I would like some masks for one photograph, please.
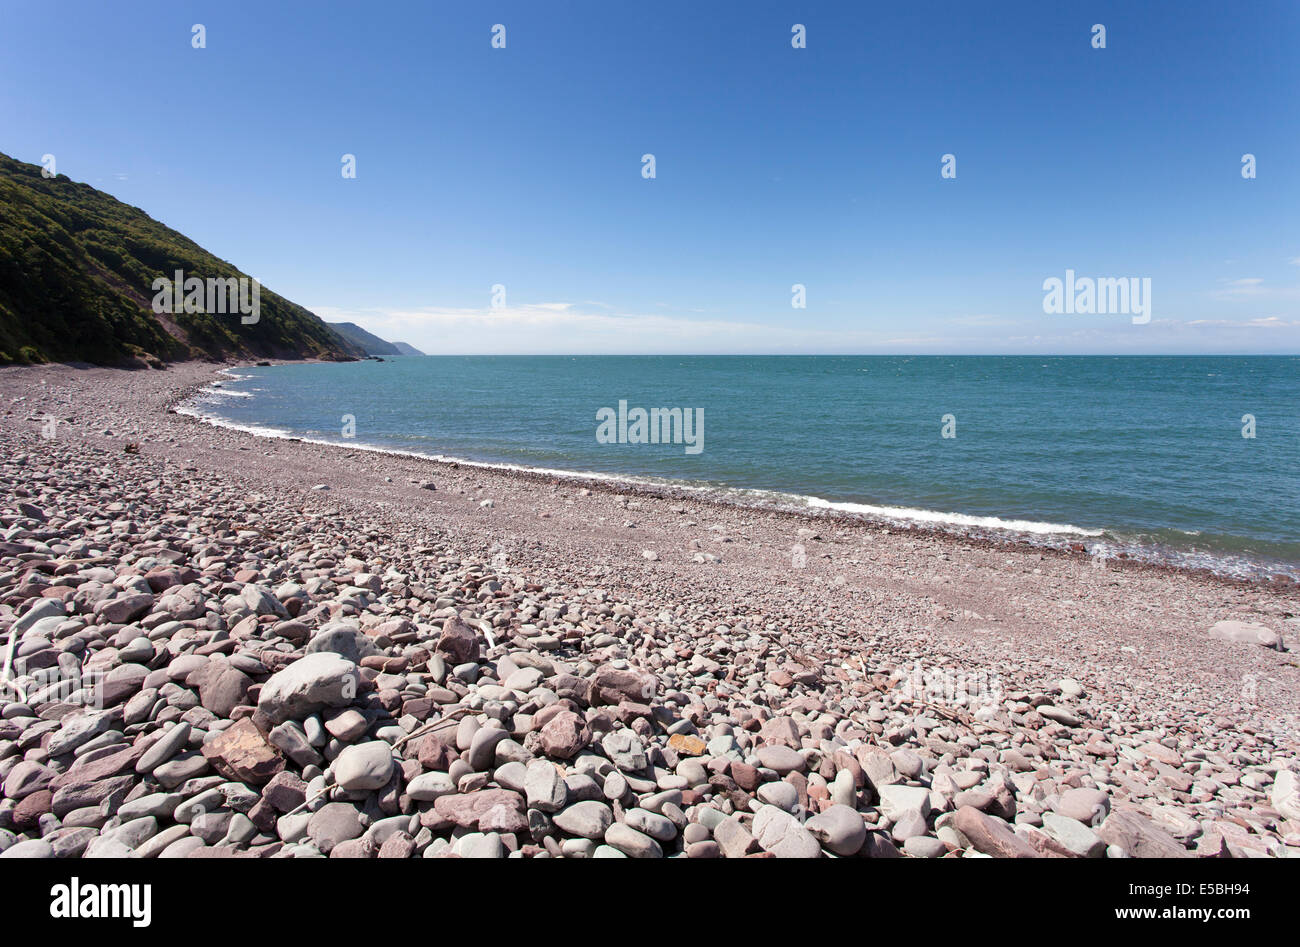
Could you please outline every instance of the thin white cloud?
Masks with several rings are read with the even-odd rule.
[[[971,327],[1008,327],[1018,325],[1023,325],[1023,321],[1013,320],[1000,315],[988,314],[973,314],[950,317],[944,321],[949,324]]]
[[[620,314],[596,312],[567,303],[541,303],[490,309],[427,307],[412,309],[343,310],[333,307],[315,306],[312,310],[329,322],[352,321],[385,339],[407,342],[424,351],[452,354],[498,353],[511,354],[665,353],[839,350],[887,344],[881,332],[845,331],[714,319],[692,319],[660,314]]]
[[[1260,317],[1248,320],[1193,320],[1186,323],[1187,326],[1233,328],[1287,328],[1300,327],[1300,320],[1287,320],[1274,316]]]
[[[1216,290],[1214,295],[1220,298],[1225,298],[1266,295],[1267,291],[1262,285],[1264,280],[1258,278],[1244,278],[1224,281],[1223,288]]]
[[[1300,288],[1267,286],[1262,278],[1253,277],[1223,281],[1223,288],[1213,291],[1212,296],[1223,299],[1257,298],[1261,297],[1290,299],[1291,298],[1300,298]]]
[[[1099,324],[1052,317],[1028,316],[1014,320],[987,314],[942,318],[900,335],[901,324],[878,320],[879,329],[822,328],[802,311],[790,325],[676,315],[616,313],[603,303],[570,304],[549,302],[490,309],[440,307],[344,309],[322,305],[310,308],[328,322],[353,321],[384,339],[409,343],[428,353],[453,355],[496,354],[655,354],[976,353],[1037,354],[1098,352],[1147,353],[1236,350],[1255,345],[1261,330],[1274,330],[1267,336],[1269,348],[1300,351],[1300,322],[1276,315],[1234,320],[1156,318],[1146,325],[1133,326],[1125,316]]]

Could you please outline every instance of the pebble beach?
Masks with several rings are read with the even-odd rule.
[[[49,366],[0,369],[0,644],[7,650],[0,702],[0,858],[140,857],[1063,858],[1300,857],[1300,592],[1292,582],[1252,582],[981,537],[726,504],[688,494],[265,437],[203,423],[175,408],[218,377],[218,364],[185,362],[159,372]]]

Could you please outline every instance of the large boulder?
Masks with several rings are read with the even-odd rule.
[[[247,675],[232,666],[216,666],[210,674],[206,674],[199,690],[201,706],[222,718],[228,718],[236,706],[242,705],[253,682]]]
[[[94,614],[102,623],[125,624],[142,616],[150,610],[154,603],[153,595],[146,593],[129,593],[110,600],[99,601],[94,608]]]
[[[485,789],[462,794],[444,795],[437,798],[434,804],[437,814],[455,825],[471,830],[479,830],[481,820],[495,809],[500,808],[512,813],[526,826],[524,817],[525,801],[523,796],[512,791],[496,789]]]
[[[583,719],[577,714],[568,710],[563,710],[551,717],[542,728],[539,735],[539,743],[545,755],[559,759],[570,759],[578,754],[591,740],[591,731]]]
[[[779,858],[820,858],[822,848],[817,838],[794,816],[775,806],[763,805],[756,814],[753,824],[753,836],[764,850]]]
[[[267,741],[265,737],[250,718],[243,718],[203,745],[202,753],[215,770],[226,778],[254,785],[260,785],[266,783],[284,769],[284,759]]]
[[[356,664],[360,664],[363,658],[380,654],[373,641],[354,624],[346,622],[334,622],[326,626],[314,636],[304,650],[305,654],[334,653]]]
[[[1111,812],[1095,833],[1109,845],[1115,845],[1132,857],[1149,858],[1192,857],[1182,844],[1144,815],[1130,809],[1122,809]]]
[[[144,680],[151,671],[147,666],[132,663],[120,665],[108,671],[100,681],[96,682],[96,694],[101,706],[110,707],[123,702],[141,690]]]
[[[1022,838],[1016,835],[1005,821],[969,806],[965,806],[957,810],[952,822],[953,827],[967,839],[975,850],[992,857],[1013,858],[1030,858],[1039,857],[1038,851]]]
[[[13,625],[10,633],[18,638],[22,637],[25,632],[43,619],[52,618],[64,619],[67,614],[66,609],[62,601],[51,598],[43,598],[36,601]]]
[[[349,704],[356,695],[359,681],[359,674],[356,664],[331,651],[306,655],[272,676],[263,686],[258,697],[258,711],[273,723],[280,723],[292,719],[302,719],[325,707],[340,707]]]
[[[240,596],[243,603],[256,615],[272,615],[286,620],[290,617],[285,607],[270,590],[252,583],[247,583],[241,591]]]
[[[806,827],[823,846],[838,855],[849,856],[856,854],[862,847],[866,840],[866,825],[861,815],[852,807],[841,804],[836,804],[808,820]]]
[[[477,633],[460,618],[452,617],[446,620],[435,648],[436,653],[444,656],[450,664],[455,665],[479,660],[480,646]]]
[[[1300,823],[1300,780],[1295,773],[1287,769],[1282,769],[1278,772],[1271,790],[1270,800],[1274,809],[1285,818],[1295,821]]]
[[[644,703],[654,697],[657,689],[657,679],[652,675],[633,668],[619,669],[607,664],[599,667],[591,679],[591,703],[616,705],[622,701],[627,701]]]
[[[207,611],[206,597],[201,586],[195,583],[177,587],[173,586],[157,602],[159,610],[166,612],[174,619],[180,621],[192,620],[202,617]]]
[[[1280,649],[1282,639],[1278,633],[1260,624],[1235,620],[1225,620],[1216,623],[1209,630],[1210,637],[1220,640],[1252,644],[1273,649]]]
[[[59,774],[40,762],[31,760],[22,760],[10,770],[3,783],[3,794],[10,799],[18,800],[39,791],[48,789]]]

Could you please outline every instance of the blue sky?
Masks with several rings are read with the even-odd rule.
[[[0,151],[34,163],[53,153],[59,171],[137,206],[329,320],[348,319],[431,352],[1300,352],[1300,61],[1300,6],[1293,2],[805,3],[392,2],[376,4],[161,2],[21,4],[6,0],[0,13]],[[1082,276],[1151,278],[1153,320],[1138,326],[1125,315],[1045,315],[1042,281],[1070,269]],[[793,23],[807,26],[807,49],[790,47]],[[342,154],[357,155],[357,179],[341,177]],[[1242,154],[1256,155],[1258,178],[1242,179]],[[791,308],[792,284],[806,285],[807,309]],[[957,178],[939,177],[943,154],[956,155]],[[1106,25],[1106,49],[1091,47],[1093,23]],[[194,23],[206,26],[206,49],[191,48]],[[505,308],[490,308],[492,285],[506,286]],[[641,177],[643,153],[655,154],[656,178]],[[490,46],[495,23],[506,25],[506,49]]]

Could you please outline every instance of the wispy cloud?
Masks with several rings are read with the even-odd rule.
[[[1212,293],[1216,298],[1225,299],[1254,298],[1264,297],[1273,298],[1300,298],[1300,288],[1292,286],[1268,286],[1262,278],[1252,277],[1223,281],[1222,288],[1216,290]]]
[[[950,317],[944,321],[948,324],[970,327],[979,327],[990,328],[1023,325],[1023,321],[1014,320],[1001,315],[987,314],[973,314]]]
[[[1300,350],[1300,320],[1272,314],[1232,320],[1159,318],[1144,326],[1132,326],[1127,319],[1082,321],[1036,315],[1014,318],[985,313],[937,318],[901,333],[902,322],[876,329],[826,328],[806,324],[802,312],[792,325],[662,313],[622,314],[603,302],[582,303],[545,302],[490,309],[441,307],[344,309],[326,306],[309,307],[327,321],[351,321],[390,341],[406,342],[432,354],[873,354],[937,354],[1160,353]]]
[[[1257,328],[1272,329],[1300,327],[1300,320],[1288,320],[1273,316],[1243,320],[1192,320],[1185,324],[1189,326],[1200,327],[1241,328]]]
[[[1224,281],[1223,287],[1214,293],[1220,297],[1243,296],[1252,296],[1263,295],[1266,291],[1262,285],[1264,281],[1260,278],[1242,278]]]
[[[497,309],[445,308],[343,310],[333,307],[313,306],[313,311],[328,321],[353,321],[386,339],[408,342],[424,350],[450,354],[495,352],[500,354],[683,353],[835,351],[888,344],[885,333],[862,331],[844,331],[727,320],[690,318],[660,314],[623,314],[593,309],[604,304],[536,303]]]

